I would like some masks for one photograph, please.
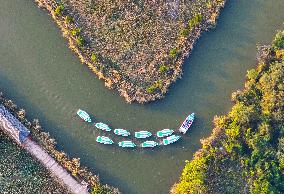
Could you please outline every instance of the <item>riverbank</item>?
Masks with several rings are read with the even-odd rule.
[[[258,64],[256,68],[248,71],[244,91],[238,91],[232,94],[232,100],[235,104],[232,109],[228,114],[214,119],[214,123],[215,127],[212,134],[209,138],[201,140],[202,145],[202,149],[195,153],[193,160],[187,161],[179,182],[172,187],[172,194],[191,193],[284,193],[284,186],[284,116],[284,31],[277,33],[274,39],[271,46],[264,46],[260,48],[257,56]]]
[[[62,166],[79,182],[87,184],[90,186],[90,190],[95,193],[102,192],[106,192],[118,194],[120,192],[116,189],[107,185],[102,185],[99,180],[98,176],[94,175],[90,172],[84,167],[80,166],[80,158],[74,158],[70,159],[67,154],[56,149],[56,144],[55,140],[50,137],[49,134],[43,131],[42,130],[38,120],[34,120],[33,122],[28,121],[25,117],[25,111],[19,108],[10,100],[5,99],[2,93],[0,93],[0,104],[3,104],[22,124],[29,129],[31,133],[31,137],[50,155]],[[35,149],[38,150],[40,149]]]
[[[64,37],[68,40],[69,46],[79,57],[82,63],[85,63],[99,78],[104,80],[106,87],[116,90],[129,103],[133,102],[144,103],[158,99],[163,98],[171,84],[181,77],[182,73],[182,65],[184,60],[189,54],[192,49],[194,44],[203,31],[207,30],[215,25],[221,8],[224,7],[225,0],[196,1],[192,2],[182,2],[150,3],[140,4],[136,2],[128,3],[121,1],[114,2],[110,1],[98,1],[91,3],[83,1],[62,1],[58,3],[54,0],[36,0],[39,6],[48,10],[54,20],[62,31]]]
[[[66,188],[62,187],[56,179],[55,181],[53,176],[28,153],[16,144],[5,134],[0,130],[0,193],[24,193],[29,194],[38,193],[42,193],[67,194]]]

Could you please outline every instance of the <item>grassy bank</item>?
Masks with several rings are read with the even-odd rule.
[[[214,119],[215,127],[212,134],[209,138],[202,140],[202,148],[194,156],[193,160],[187,161],[179,182],[172,187],[172,194],[183,193],[247,193],[264,194],[269,193],[277,194],[284,193],[284,31],[278,33],[275,37],[271,46],[267,46],[261,47],[258,53],[258,63],[257,68],[248,71],[244,91],[238,91],[232,94],[232,101],[235,103],[230,112],[226,115]]]
[[[104,185],[100,183],[99,177],[88,170],[87,168],[80,165],[80,158],[71,158],[65,153],[61,151],[57,150],[56,145],[55,139],[51,138],[50,135],[43,130],[38,120],[34,119],[31,123],[25,116],[26,115],[25,110],[17,107],[12,101],[5,98],[0,91],[0,104],[2,104],[20,121],[30,130],[32,139],[42,146],[45,150],[76,179],[80,182],[84,181],[88,184],[90,188],[90,192],[94,194],[101,194],[105,193],[112,194],[120,194],[119,190],[108,185]],[[14,148],[6,147],[7,151],[2,155],[8,154],[9,150],[13,152],[16,148],[20,155],[18,158],[17,158],[22,167],[26,166],[29,167],[29,164],[25,162],[29,160],[24,157],[20,157],[20,156],[29,155],[23,150],[22,150],[11,142],[7,141],[4,137],[1,132],[0,139],[4,138],[6,143],[3,143],[3,146],[8,144],[14,146]],[[12,162],[8,165],[13,166],[13,161],[8,161],[0,157],[0,161],[1,165],[6,166],[5,162]],[[44,181],[48,181],[46,178],[47,175],[40,177],[42,178],[38,180],[43,180],[42,189],[44,189]],[[29,187],[28,182],[22,182],[24,187]],[[6,172],[12,172],[16,169],[11,168]],[[33,161],[34,165],[40,166],[34,159]],[[38,171],[38,176],[42,176],[42,173]],[[38,184],[38,189],[41,189],[40,184]],[[11,189],[16,189],[12,185]],[[35,170],[30,172],[32,172],[36,174]],[[26,177],[28,181],[30,177]],[[57,191],[55,186],[54,185],[55,191]],[[1,179],[1,172],[0,174],[0,181]],[[2,145],[2,140],[0,144]],[[31,170],[30,168],[26,170]],[[7,181],[7,186],[9,183]]]
[[[81,0],[35,0],[39,6],[47,9],[62,31],[64,36],[68,39],[70,48],[77,54],[83,63],[87,64],[90,69],[100,78],[104,80],[107,87],[118,91],[120,95],[124,97],[127,102],[134,102],[143,103],[157,99],[162,98],[167,91],[169,87],[182,73],[182,64],[184,60],[189,54],[192,49],[194,44],[203,31],[207,30],[215,25],[220,9],[224,6],[225,0],[205,0],[183,1],[130,1],[126,2],[121,0],[116,1],[108,0],[89,1]]]
[[[62,194],[67,193],[65,188],[62,187],[50,174],[46,169],[42,166],[29,154],[24,150],[17,145],[9,138],[0,130],[0,193],[23,193],[27,194],[42,193],[47,193]]]

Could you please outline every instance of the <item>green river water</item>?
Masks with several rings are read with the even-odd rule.
[[[184,63],[184,73],[183,78],[173,85],[165,99],[145,105],[128,104],[115,92],[105,88],[103,82],[97,79],[78,59],[66,46],[66,41],[61,35],[60,31],[47,13],[36,6],[33,0],[0,0],[0,88],[6,95],[27,111],[29,118],[39,118],[44,128],[57,140],[59,147],[74,157],[81,157],[81,163],[100,176],[103,183],[107,183],[119,188],[123,193],[132,194],[157,194],[168,193],[170,188],[178,179],[186,159],[191,159],[192,155],[200,146],[200,138],[206,137],[211,133],[213,116],[224,114],[229,110],[231,105],[230,98],[232,92],[243,87],[246,71],[255,66],[256,44],[269,44],[277,29],[283,28],[284,16],[284,0],[229,0],[219,19],[217,28],[203,34],[202,38],[198,41],[188,60]],[[144,150],[140,149],[128,150],[112,146],[99,145],[95,141],[96,136],[102,133],[90,125],[83,122],[74,115],[78,108],[84,109],[95,117],[96,121],[103,121],[116,128],[124,128],[133,131],[143,129],[153,132],[163,128],[178,128],[183,119],[191,112],[198,114],[196,121],[188,134],[182,137],[181,141],[176,144],[151,150]],[[122,139],[110,135],[116,142]]]

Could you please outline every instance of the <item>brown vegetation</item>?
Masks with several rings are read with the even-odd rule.
[[[54,0],[36,0],[40,6],[48,10],[63,32],[63,34],[69,41],[70,48],[74,50],[79,56],[82,62],[87,64],[89,68],[105,81],[107,87],[115,89],[129,102],[135,101],[139,103],[143,103],[157,99],[162,98],[167,91],[171,83],[181,76],[182,72],[181,67],[184,59],[190,52],[195,42],[200,36],[201,32],[215,25],[216,19],[219,14],[220,8],[224,6],[225,0],[211,0],[175,1],[167,0],[163,1],[149,0],[144,1],[102,0],[95,1],[91,0],[87,1],[83,0],[63,0],[59,3]],[[167,70],[165,74],[158,70],[161,65],[166,65]],[[159,86],[149,90],[148,88],[153,86],[156,82],[160,82]]]

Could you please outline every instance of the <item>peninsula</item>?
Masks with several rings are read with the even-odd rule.
[[[63,32],[63,36],[67,38],[69,43],[69,47],[78,55],[82,63],[85,63],[99,78],[104,80],[106,87],[116,90],[128,102],[146,103],[163,97],[172,83],[182,75],[182,64],[192,49],[194,44],[203,31],[215,26],[220,10],[225,5],[225,0],[204,0],[182,1],[130,1],[126,2],[121,0],[116,1],[108,0],[89,1],[81,0],[64,0],[60,1],[52,0],[35,0],[39,6],[48,10],[52,17]]]

